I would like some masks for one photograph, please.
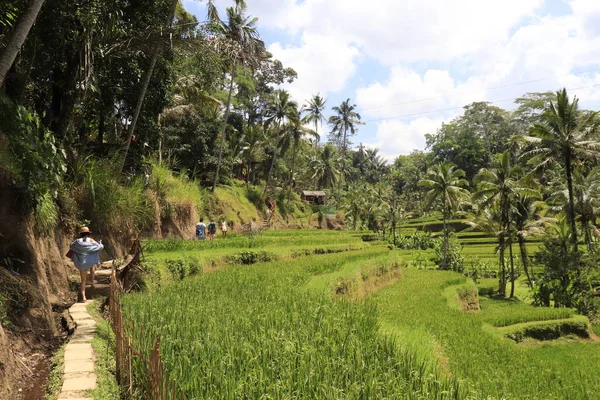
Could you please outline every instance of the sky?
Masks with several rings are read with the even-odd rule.
[[[509,110],[514,108],[513,100],[527,92],[554,91],[564,87],[579,98],[581,107],[600,110],[600,0],[369,0],[247,0],[248,14],[258,18],[258,29],[269,51],[287,67],[293,67],[299,75],[295,82],[283,86],[301,106],[313,95],[319,93],[327,99],[326,117],[331,115],[330,108],[349,98],[356,105],[364,123],[353,140],[354,144],[379,149],[381,155],[390,161],[399,155],[426,148],[424,134],[433,133],[443,124],[462,114],[462,107],[476,101],[487,101]],[[183,0],[184,7],[203,21],[206,15],[206,3],[196,0]],[[233,0],[215,0],[221,10],[233,4]],[[329,128],[325,125],[319,129],[322,137],[326,137]]]

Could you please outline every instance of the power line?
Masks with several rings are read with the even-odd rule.
[[[374,107],[360,109],[359,111],[362,112],[370,110],[409,104],[444,98],[454,96],[475,93],[490,90],[494,90],[504,88],[522,85],[530,83],[540,82],[550,80],[571,76],[575,75],[575,76],[584,74],[594,72],[600,71],[600,67],[592,70],[582,71],[577,73],[573,73],[565,75],[543,78],[533,80],[525,81],[514,83],[498,86],[472,90],[472,91],[457,92],[439,96],[408,101],[404,102]]]
[[[364,121],[362,122],[366,124],[371,122],[375,122],[393,119],[409,117],[429,114],[455,110],[464,108],[464,106],[459,107],[454,107],[450,108],[427,111],[409,114],[399,115],[398,116],[386,117]],[[495,104],[504,102],[513,101],[517,100],[519,98],[512,98],[508,99],[493,101],[488,101],[488,103]],[[574,90],[578,90],[592,88],[600,86],[600,83],[595,85],[587,86],[575,88],[566,89],[570,91]]]

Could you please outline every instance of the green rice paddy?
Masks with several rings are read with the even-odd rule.
[[[589,328],[589,322],[569,309],[538,308],[525,303],[529,291],[519,282],[516,300],[479,296],[480,312],[462,312],[456,288],[474,283],[458,273],[432,270],[432,251],[390,250],[384,242],[362,242],[362,232],[295,231],[270,231],[253,238],[235,236],[210,242],[182,241],[153,241],[145,243],[146,264],[150,266],[148,290],[122,298],[127,322],[143,326],[147,334],[160,334],[165,365],[189,399],[532,399],[595,399],[600,391],[600,344],[572,334],[546,341],[526,338],[518,343],[507,334],[522,327],[564,323]],[[495,244],[478,232],[460,233],[465,260],[475,259],[496,262]],[[268,261],[245,265],[235,262],[245,252],[266,254]],[[171,269],[175,262],[195,272],[178,276]],[[149,353],[151,342],[137,337],[136,346]],[[485,279],[478,284],[480,292],[495,285],[495,280]],[[425,260],[420,268],[411,267],[416,256]],[[532,255],[539,242],[527,244]],[[136,366],[141,377],[144,366]]]

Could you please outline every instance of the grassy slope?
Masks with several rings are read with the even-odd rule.
[[[469,314],[450,308],[441,293],[445,287],[462,282],[466,279],[457,273],[406,269],[402,280],[395,285],[384,289],[376,295],[383,327],[390,332],[398,334],[400,342],[407,331],[414,332],[406,339],[411,346],[435,352],[430,343],[438,343],[443,349],[443,356],[448,360],[450,371],[459,378],[467,379],[474,391],[497,398],[534,399],[592,398],[600,389],[600,381],[596,380],[600,373],[600,352],[596,343],[575,343],[526,348],[502,337],[490,330],[483,330],[484,323],[497,317],[498,310],[489,306],[480,314]],[[567,354],[573,354],[574,359],[563,362]],[[420,343],[412,344],[418,336],[424,337]]]

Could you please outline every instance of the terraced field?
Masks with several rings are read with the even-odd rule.
[[[600,345],[590,338],[589,322],[568,309],[536,308],[521,301],[476,295],[494,285],[496,280],[482,280],[478,286],[460,274],[410,266],[417,250],[390,250],[385,242],[364,242],[361,238],[367,232],[270,231],[253,238],[235,236],[210,242],[178,241],[154,241],[145,243],[146,264],[150,266],[147,291],[123,297],[125,314],[129,323],[143,324],[148,333],[161,334],[163,356],[168,369],[190,399],[284,398],[295,399],[488,399],[595,399],[600,390]],[[468,256],[494,260],[494,245],[467,241],[463,250]],[[487,239],[476,232],[464,232],[460,240]],[[464,310],[466,292],[477,309]],[[149,353],[151,343],[140,339],[137,345]],[[432,252],[417,252],[425,259]]]

